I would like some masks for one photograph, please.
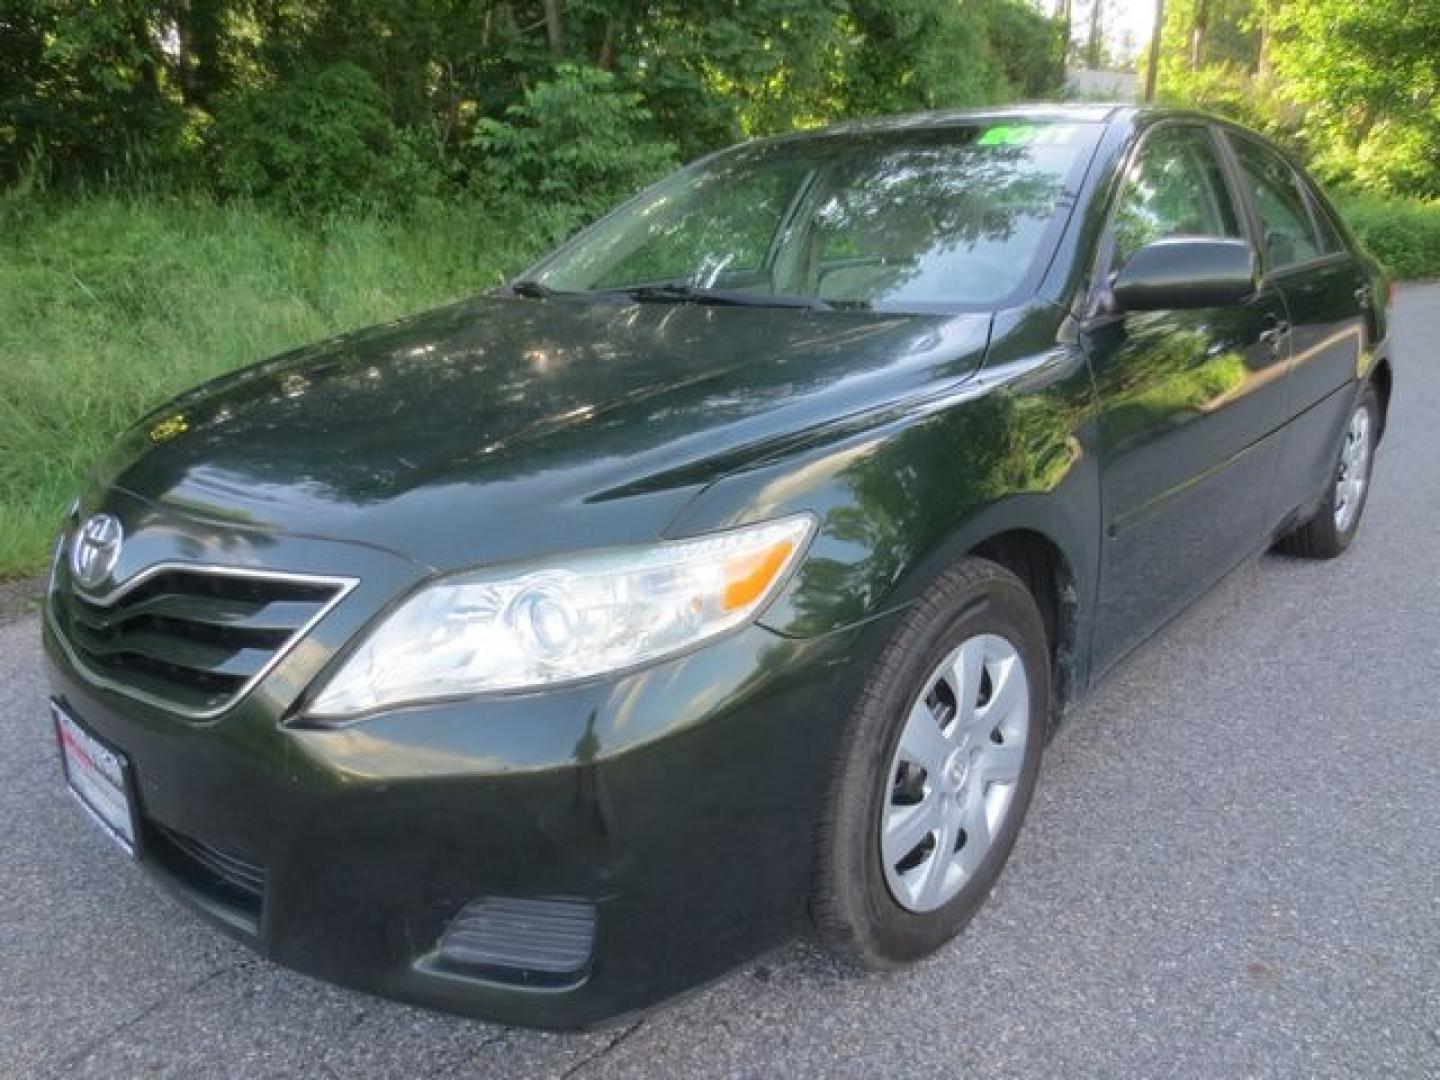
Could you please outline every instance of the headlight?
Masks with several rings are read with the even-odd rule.
[[[690,539],[583,554],[523,566],[454,574],[421,589],[375,626],[315,699],[309,715],[337,719],[396,704],[498,691],[537,688],[625,669],[667,656],[717,636],[747,620],[770,598],[804,547],[814,523],[807,514]]]
[[[47,597],[53,592],[61,560],[65,553],[68,539],[75,524],[81,500],[76,498],[65,512],[60,530],[53,545],[45,585],[45,593]]]

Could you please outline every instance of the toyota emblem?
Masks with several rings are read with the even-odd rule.
[[[124,536],[123,528],[119,520],[109,514],[97,514],[88,518],[79,528],[70,555],[70,567],[74,581],[83,588],[92,589],[105,582],[116,566],[121,552]]]

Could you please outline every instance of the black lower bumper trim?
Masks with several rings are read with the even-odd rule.
[[[595,906],[585,900],[486,897],[466,905],[449,924],[439,944],[439,962],[452,969],[525,985],[572,985],[582,979],[591,962],[597,921]]]

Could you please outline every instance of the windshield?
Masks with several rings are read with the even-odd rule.
[[[556,293],[640,290],[652,299],[660,286],[682,286],[659,295],[680,299],[709,289],[735,300],[808,299],[843,306],[904,310],[994,303],[1013,293],[1048,242],[1047,232],[1066,208],[1101,129],[1098,124],[1013,122],[825,136],[741,146],[671,175],[580,235],[524,277]]]

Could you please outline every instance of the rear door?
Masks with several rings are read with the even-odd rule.
[[[1263,238],[1262,255],[1266,279],[1283,294],[1290,316],[1292,345],[1287,418],[1291,418],[1269,517],[1272,526],[1308,507],[1328,487],[1341,431],[1353,406],[1353,393],[1367,344],[1366,315],[1371,301],[1369,274],[1357,256],[1349,251],[1325,208],[1315,201],[1296,172],[1278,153],[1258,140],[1227,129],[1226,134],[1257,235]]]
[[[1287,315],[1280,293],[1267,285],[1243,303],[1227,307],[1124,313],[1107,310],[1105,287],[1135,249],[1166,236],[1248,237],[1244,219],[1230,186],[1215,135],[1204,122],[1168,121],[1149,129],[1134,152],[1116,201],[1096,269],[1097,297],[1080,333],[1096,379],[1104,525],[1100,589],[1093,648],[1095,671],[1106,667],[1262,543],[1270,486],[1279,456],[1279,432],[1286,415]]]

